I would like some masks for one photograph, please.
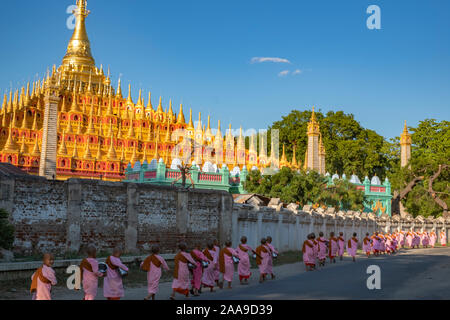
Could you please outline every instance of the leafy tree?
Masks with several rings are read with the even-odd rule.
[[[0,208],[0,248],[6,249],[8,250],[12,249],[13,244],[14,240],[14,227],[10,224],[8,219],[9,215],[7,211],[3,209]]]
[[[450,201],[450,189],[449,185],[450,177],[450,122],[446,121],[438,122],[433,119],[427,119],[420,122],[417,128],[410,127],[409,130],[412,134],[412,147],[410,167],[400,168],[400,153],[399,138],[393,139],[388,148],[391,152],[390,170],[388,174],[394,193],[393,209],[400,214],[400,200],[406,211],[415,216],[419,215],[428,216],[438,216],[442,214],[447,214]]]
[[[370,176],[376,174],[383,179],[386,175],[386,170],[388,169],[389,159],[385,152],[387,147],[384,138],[376,133],[375,131],[363,128],[354,118],[353,114],[346,114],[341,111],[335,112],[331,111],[324,115],[320,111],[315,114],[319,123],[324,145],[327,152],[326,170],[329,172],[349,175],[354,173],[360,176]],[[306,151],[307,143],[307,125],[311,118],[312,112],[294,110],[280,121],[274,122],[269,129],[268,138],[268,147],[270,147],[271,129],[279,129],[280,145],[286,144],[286,153],[288,158],[292,158],[293,144],[297,145],[296,152],[296,158],[303,162]]]
[[[261,194],[273,198],[279,198],[286,203],[297,203],[303,205],[310,203],[324,205],[333,207],[337,209],[350,210],[360,210],[363,206],[364,197],[363,192],[356,190],[356,187],[347,181],[335,181],[334,186],[327,187],[328,179],[314,171],[307,174],[303,171],[298,172],[285,167],[280,170],[277,174],[262,176],[260,172],[256,170],[250,172],[244,185],[245,188],[248,192]]]

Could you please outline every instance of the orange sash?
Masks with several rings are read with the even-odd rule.
[[[152,255],[148,256],[144,261],[141,268],[144,271],[149,272],[151,268],[151,264],[155,265],[158,268],[160,268],[162,264],[162,263],[153,253]]]
[[[110,256],[106,259],[106,263],[109,268],[113,270],[119,269],[118,268],[118,267],[112,264],[111,259],[110,261]]]
[[[200,262],[203,260],[199,258],[194,252],[194,251],[193,249],[190,253],[192,257],[194,260],[195,261]]]
[[[89,272],[93,272],[93,270],[92,266],[87,259],[83,259],[79,267],[80,269],[81,276],[83,279],[83,271],[84,273],[83,269],[85,269],[89,271]]]
[[[46,284],[50,284],[52,282],[49,280],[43,275],[42,270],[43,267],[41,267],[37,269],[32,280],[31,289],[30,287],[30,292],[33,293],[37,290],[37,283],[38,279],[42,282]]]
[[[178,279],[179,262],[188,263],[188,260],[181,252],[176,255],[174,260],[175,264],[174,271],[174,278],[177,279]]]
[[[370,241],[370,240],[367,236],[365,239],[364,237],[364,241],[363,239],[365,245],[366,245],[371,242]]]
[[[267,248],[263,245],[260,245],[256,250],[256,261],[257,265],[261,265],[262,261],[261,253],[264,252],[264,253],[268,253],[268,252]]]
[[[233,255],[229,252],[228,248],[225,248],[221,250],[219,254],[219,269],[221,273],[225,273],[225,254],[230,257]]]
[[[358,241],[356,238],[352,238],[352,239],[348,240],[348,248],[351,248],[352,245],[351,244],[353,239],[355,242],[359,242]]]
[[[209,249],[205,249],[203,252],[204,255],[211,261],[215,260],[214,259],[210,252],[209,253]]]
[[[346,241],[341,237],[339,237],[338,240],[342,241]]]
[[[244,252],[248,252],[248,249],[243,246],[240,244],[239,246],[240,250],[242,250]]]
[[[306,251],[306,246],[311,247],[309,248],[313,248],[313,245],[308,241],[310,240],[305,240],[303,245],[302,252],[305,253]]]

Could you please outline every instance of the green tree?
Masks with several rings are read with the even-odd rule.
[[[9,219],[8,221],[9,216],[8,212],[5,210],[0,208],[0,248],[6,249],[8,250],[12,249],[14,240],[14,227],[10,224]]]
[[[438,122],[434,119],[427,119],[420,122],[417,128],[410,127],[409,130],[412,134],[412,150],[411,154],[410,167],[400,168],[400,153],[399,138],[393,139],[386,150],[391,150],[390,170],[388,174],[394,192],[393,209],[397,214],[400,210],[399,203],[401,201],[407,212],[415,216],[419,215],[428,216],[437,216],[448,213],[448,207],[450,203],[450,189],[449,185],[450,177],[450,122],[446,121]]]
[[[319,123],[324,145],[327,151],[326,170],[331,173],[347,174],[348,175],[355,173],[359,176],[370,176],[376,174],[384,180],[389,163],[389,159],[386,155],[385,151],[387,147],[384,138],[372,130],[363,128],[354,118],[353,114],[346,114],[341,111],[335,112],[331,111],[324,115],[320,112],[316,112],[316,117]],[[280,145],[286,144],[286,153],[289,159],[292,158],[293,149],[292,146],[296,144],[296,158],[303,162],[306,151],[307,143],[307,125],[311,118],[312,112],[294,110],[280,121],[274,122],[269,129],[268,138],[269,142],[267,147],[270,147],[271,129],[279,129]]]

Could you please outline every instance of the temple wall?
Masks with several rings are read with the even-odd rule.
[[[56,253],[78,251],[90,243],[95,244],[100,251],[109,250],[118,245],[123,246],[127,252],[147,253],[152,244],[160,244],[163,253],[175,253],[177,242],[186,241],[190,247],[198,242],[204,246],[208,240],[219,239],[222,243],[229,238],[236,247],[242,235],[247,236],[249,245],[256,247],[262,237],[272,236],[274,245],[281,251],[300,250],[307,233],[323,231],[327,237],[332,230],[336,233],[342,231],[347,240],[355,231],[360,239],[376,230],[387,232],[395,231],[398,227],[403,230],[430,231],[434,228],[438,232],[444,227],[449,238],[450,220],[438,219],[387,217],[377,218],[370,214],[351,212],[346,213],[340,212],[336,213],[319,209],[315,211],[307,206],[302,211],[292,204],[287,209],[278,204],[278,209],[234,203],[231,195],[227,192],[214,190],[184,190],[171,187],[146,184],[120,183],[91,180],[72,179],[65,181],[54,181],[32,176],[11,178],[0,177],[0,207],[7,209],[11,214],[11,220],[16,229],[15,234],[14,252],[27,254],[49,251]]]
[[[182,190],[168,187],[140,184],[103,182],[105,181],[72,179],[65,181],[53,181],[31,176],[12,179],[0,178],[0,207],[5,208],[11,213],[11,220],[16,229],[14,247],[15,253],[28,254],[46,251],[58,253],[70,251],[78,251],[90,243],[95,244],[99,251],[108,250],[120,244],[129,252],[148,251],[152,244],[159,244],[164,253],[175,252],[177,243],[185,241],[191,244],[197,242],[203,243],[208,240],[219,239],[223,242],[230,237],[232,198],[230,194],[222,191],[196,190]]]

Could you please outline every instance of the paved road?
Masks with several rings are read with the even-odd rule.
[[[344,261],[339,261],[332,265],[327,264],[323,269],[311,272],[306,272],[303,264],[299,263],[280,266],[275,268],[276,280],[258,284],[258,272],[254,269],[250,285],[244,286],[239,285],[236,274],[232,290],[218,290],[214,293],[205,292],[199,297],[191,297],[190,300],[287,300],[312,299],[450,299],[450,248],[436,248],[434,249],[425,249],[403,250],[394,256],[372,257],[359,256],[354,264],[349,257],[344,257]],[[381,290],[368,290],[366,284],[369,276],[366,272],[369,265],[378,265],[381,269]],[[82,293],[56,287],[52,294],[55,300],[82,300]],[[126,288],[126,295],[125,300],[142,300],[146,293],[146,287]],[[171,283],[161,283],[157,299],[166,300],[171,292]],[[30,299],[29,293],[15,295],[8,299]],[[97,298],[102,300],[102,289],[99,289]],[[178,299],[185,300],[180,295]]]

